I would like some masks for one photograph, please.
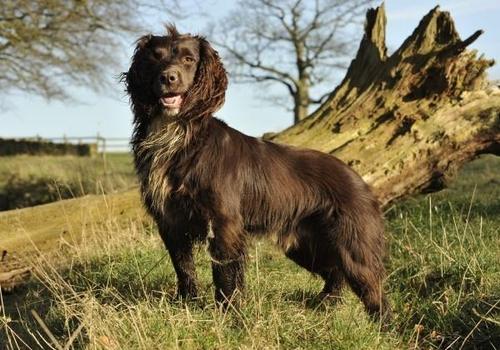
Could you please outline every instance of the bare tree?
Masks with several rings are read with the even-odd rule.
[[[4,94],[19,91],[37,94],[49,99],[66,99],[70,97],[67,88],[67,84],[79,85],[98,89],[107,85],[112,79],[106,79],[106,69],[115,65],[121,56],[119,48],[125,35],[139,31],[141,21],[150,10],[160,8],[165,11],[166,7],[162,0],[149,3],[141,0],[3,0],[0,6],[0,93]],[[175,0],[170,0],[169,5],[176,5]]]
[[[284,87],[293,101],[295,123],[306,118],[310,104],[321,103],[329,94],[311,97],[311,89],[330,79],[334,70],[346,67],[346,59],[351,50],[352,36],[348,35],[346,28],[352,27],[361,17],[371,0],[317,0],[313,1],[297,0],[240,0],[236,6],[237,9],[221,20],[220,27],[212,26],[212,40],[224,50],[227,55],[230,69],[238,82],[277,83]]]

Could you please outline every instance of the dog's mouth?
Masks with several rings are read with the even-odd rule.
[[[183,98],[182,94],[169,93],[159,98],[160,103],[164,108],[173,109],[178,109],[182,106]]]

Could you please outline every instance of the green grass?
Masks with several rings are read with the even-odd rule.
[[[136,184],[130,155],[126,153],[112,153],[103,158],[99,156],[93,157],[63,156],[33,156],[25,155],[0,157],[0,210],[6,210],[27,207],[51,202],[63,199],[78,197],[89,194],[111,193],[128,188]]]
[[[106,206],[99,204],[90,210],[86,204],[73,211],[89,220],[73,227],[80,239],[65,243],[51,253],[33,256],[34,279],[14,294],[3,295],[0,342],[8,349],[49,348],[50,340],[29,312],[35,309],[63,347],[76,334],[70,347],[77,349],[279,349],[409,349],[500,349],[500,185],[500,158],[485,157],[466,166],[450,189],[439,193],[410,199],[387,210],[387,237],[389,250],[387,287],[395,316],[390,329],[384,333],[366,315],[360,303],[349,290],[340,304],[318,304],[313,298],[322,288],[321,282],[289,261],[267,241],[256,241],[250,246],[247,270],[247,287],[241,307],[224,312],[214,306],[209,260],[202,246],[196,254],[201,293],[199,299],[185,303],[175,300],[175,274],[151,221],[142,215],[119,215],[120,202],[115,199],[107,201],[116,211],[93,224],[92,218]],[[60,208],[62,201],[48,206]],[[27,231],[37,224],[28,222]],[[0,224],[0,246],[2,238],[2,229]],[[68,213],[70,222],[75,214]],[[137,196],[129,200],[137,202]]]

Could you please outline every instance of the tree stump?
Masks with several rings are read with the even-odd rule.
[[[461,40],[449,13],[440,11],[438,7],[431,10],[396,52],[388,57],[385,42],[386,15],[383,5],[367,11],[364,36],[357,53],[340,85],[333,91],[325,103],[303,121],[277,134],[269,136],[272,141],[317,149],[335,155],[356,169],[373,188],[383,206],[410,194],[436,191],[445,187],[448,180],[461,165],[483,153],[500,154],[500,88],[487,81],[485,71],[495,62],[476,55],[475,51],[466,50],[467,46],[477,39],[483,32],[479,30],[465,40]]]

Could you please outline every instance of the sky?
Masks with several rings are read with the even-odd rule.
[[[0,137],[28,137],[32,136],[51,137],[71,136],[78,137],[100,135],[106,137],[130,137],[132,129],[132,116],[128,103],[128,99],[123,92],[123,86],[116,82],[114,89],[100,94],[81,88],[67,86],[77,100],[70,102],[46,101],[37,96],[19,93],[5,97],[0,106]],[[417,1],[397,0],[386,0],[387,30],[386,37],[389,54],[396,50],[415,28],[423,15],[439,3],[441,10],[449,11],[454,19],[458,31],[463,40],[478,29],[482,29],[486,32],[474,43],[469,47],[500,63],[500,0],[455,0],[439,1],[421,0]],[[233,127],[255,137],[269,131],[279,131],[291,125],[293,117],[291,112],[259,99],[255,92],[262,88],[258,85],[235,84],[230,81],[225,105],[216,115]],[[235,1],[223,0],[212,0],[206,10],[211,17],[222,16],[233,8]],[[177,25],[183,31],[202,34],[206,23],[198,17],[186,19]],[[124,59],[121,66],[109,71],[109,76],[114,77],[119,73],[128,69],[129,59]],[[496,65],[488,70],[490,78],[495,80],[500,79],[500,66]],[[157,23],[153,24],[152,33],[157,32],[162,23],[173,20],[160,14]],[[131,37],[129,46],[124,56],[130,57],[135,38]],[[336,81],[332,81],[331,91],[344,75],[341,71]],[[360,27],[358,41],[363,33]]]

